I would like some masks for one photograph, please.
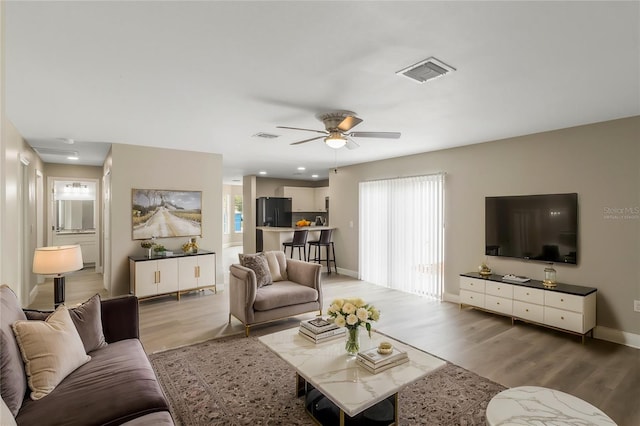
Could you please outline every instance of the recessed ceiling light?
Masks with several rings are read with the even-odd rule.
[[[319,176],[316,174],[314,174],[310,177],[314,178],[318,178]]]
[[[306,168],[301,166],[297,168],[297,170],[302,171],[306,170]]]
[[[79,160],[79,157],[75,156],[68,156],[67,159],[70,160]]]
[[[268,173],[265,171],[260,171],[259,174],[261,175],[265,175]]]

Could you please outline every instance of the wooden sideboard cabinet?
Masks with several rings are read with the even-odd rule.
[[[180,294],[185,292],[213,288],[217,294],[216,281],[216,261],[214,252],[204,251],[199,251],[195,253],[180,253],[169,256],[155,256],[151,258],[143,256],[129,256],[130,276],[130,293],[140,298],[145,298],[175,293],[178,301],[180,298]]]
[[[593,338],[593,330],[596,325],[596,288],[564,284],[559,284],[552,288],[545,287],[541,281],[533,280],[524,283],[508,282],[503,281],[501,275],[491,275],[486,278],[477,273],[470,272],[460,275],[460,307],[468,306],[512,317],[512,323],[517,320],[528,322],[575,334],[581,335],[583,342],[586,335],[590,333]]]

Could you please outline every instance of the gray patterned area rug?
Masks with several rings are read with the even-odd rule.
[[[255,337],[230,337],[197,344],[150,355],[151,362],[168,399],[176,425],[315,425],[305,411],[303,399],[295,397],[295,372],[289,365],[274,354]],[[505,387],[448,362],[446,365],[401,391],[399,395],[399,425],[485,425],[485,408],[490,399]]]

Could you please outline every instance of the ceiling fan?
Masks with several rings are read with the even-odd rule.
[[[352,138],[374,138],[397,139],[401,136],[401,132],[352,132],[348,133],[351,129],[361,123],[363,120],[357,117],[355,113],[350,111],[336,111],[332,112],[316,114],[316,118],[324,123],[325,127],[325,131],[310,129],[282,126],[277,126],[277,128],[308,131],[322,134],[323,135],[291,143],[291,145],[296,145],[305,143],[320,139],[324,139],[325,143],[331,148],[338,149],[346,145],[347,149],[354,149],[360,146]]]

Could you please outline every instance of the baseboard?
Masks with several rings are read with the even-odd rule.
[[[345,275],[356,279],[359,279],[358,272],[342,268],[337,268],[337,272],[341,275]]]
[[[452,303],[459,304],[459,295],[455,294],[448,293],[444,292],[442,300],[446,302],[450,302]]]
[[[594,330],[594,338],[620,344],[638,349],[640,349],[640,335],[610,328],[602,326],[597,326]]]

